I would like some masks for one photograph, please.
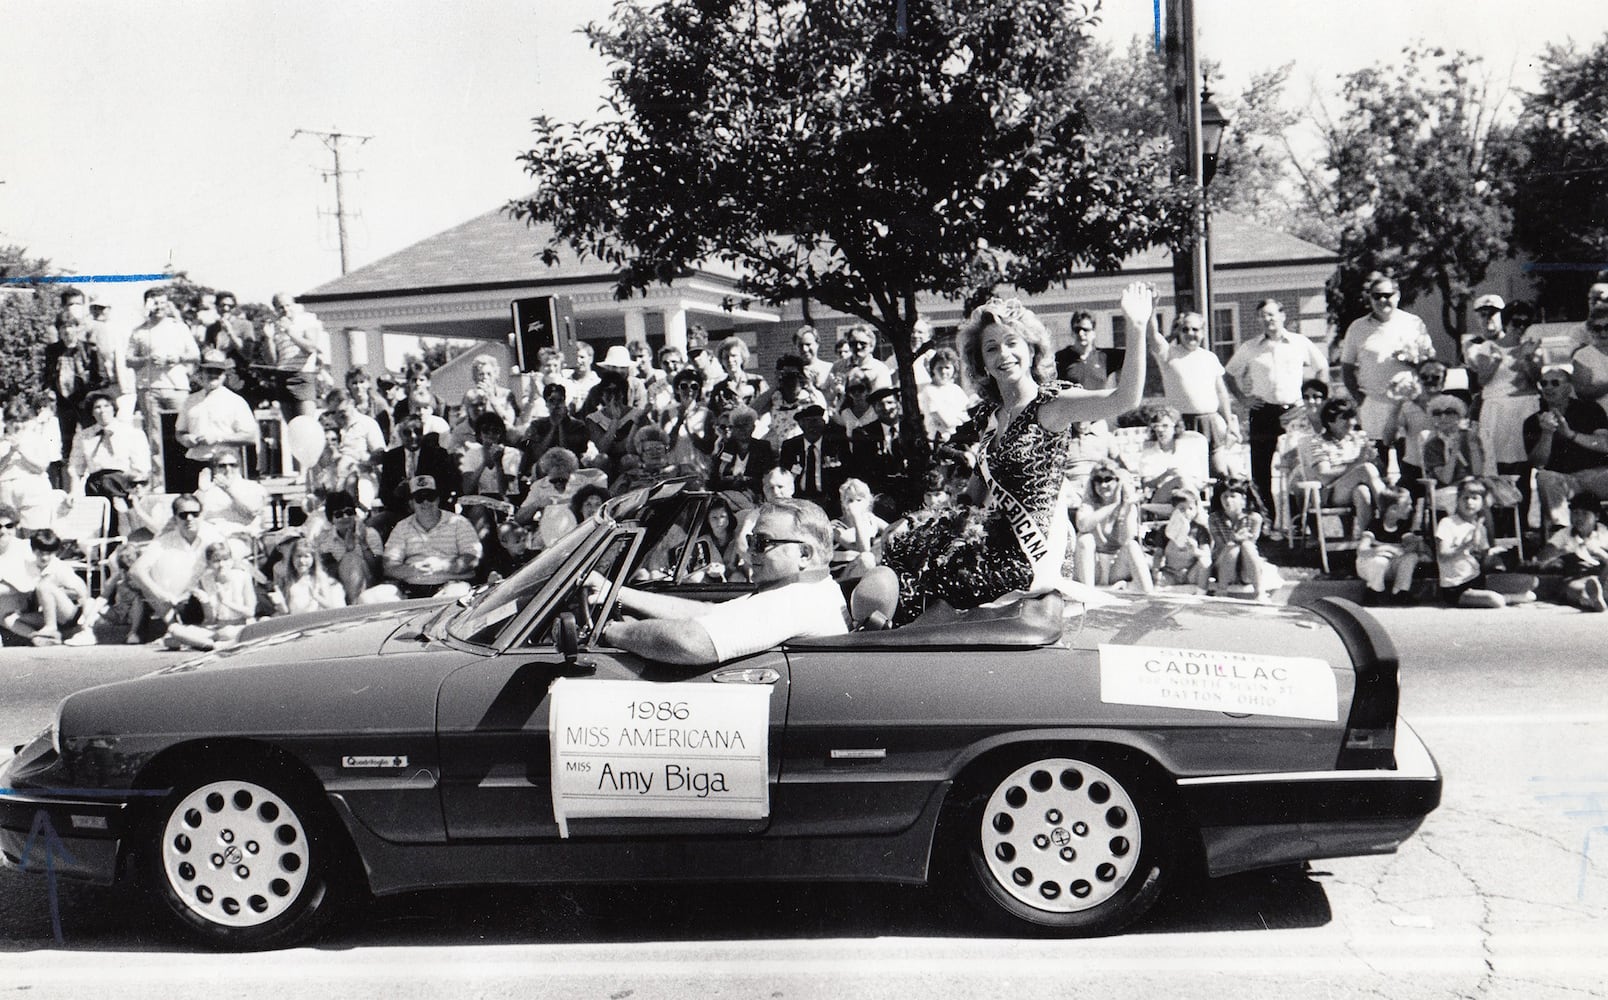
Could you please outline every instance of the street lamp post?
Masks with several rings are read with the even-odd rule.
[[[1199,290],[1197,296],[1197,308],[1201,311],[1207,336],[1207,347],[1211,346],[1214,320],[1212,291],[1213,269],[1211,234],[1211,210],[1206,201],[1206,191],[1216,173],[1217,159],[1228,120],[1211,99],[1210,88],[1203,83],[1200,94],[1198,139],[1200,155],[1200,188],[1202,211],[1202,228]]]

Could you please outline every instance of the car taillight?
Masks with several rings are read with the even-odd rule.
[[[1379,623],[1353,602],[1326,596],[1315,602],[1310,609],[1333,626],[1350,654],[1355,680],[1353,698],[1336,767],[1343,770],[1395,768],[1395,726],[1399,708],[1398,655],[1393,643]]]

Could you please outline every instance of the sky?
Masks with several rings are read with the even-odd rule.
[[[514,157],[528,145],[529,120],[539,113],[570,121],[597,117],[607,69],[576,31],[583,23],[608,17],[612,0],[119,0],[0,0],[0,243],[15,243],[78,274],[156,273],[171,265],[203,283],[233,290],[245,301],[266,301],[275,291],[305,292],[340,275],[331,152],[322,140],[296,130],[338,131],[354,137],[340,144],[352,270],[526,193],[529,184]],[[1202,55],[1219,62],[1227,95],[1257,71],[1295,61],[1290,98],[1300,106],[1314,93],[1334,95],[1337,75],[1392,57],[1413,38],[1481,54],[1498,83],[1533,87],[1536,57],[1548,42],[1592,45],[1608,33],[1608,3],[1595,0],[1496,0],[1286,0],[1198,0]],[[1151,37],[1152,0],[1105,0],[1100,36],[1120,45],[1133,35]],[[97,284],[93,294],[131,318],[139,301],[137,288]]]

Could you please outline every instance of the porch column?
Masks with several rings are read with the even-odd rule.
[[[625,340],[627,345],[636,342],[646,343],[647,339],[646,327],[644,310],[640,308],[627,308],[623,314]]]
[[[685,355],[687,349],[686,334],[687,325],[685,308],[679,304],[673,307],[663,309],[661,313],[663,321],[665,346],[672,346],[678,349]]]

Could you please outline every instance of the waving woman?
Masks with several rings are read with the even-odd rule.
[[[1144,333],[1153,309],[1154,293],[1150,286],[1135,282],[1121,296],[1127,322],[1126,353],[1120,376],[1111,388],[1087,389],[1054,380],[1054,359],[1049,334],[1035,315],[1016,300],[992,299],[974,311],[957,336],[968,374],[984,401],[978,420],[983,432],[978,467],[968,492],[976,507],[929,513],[886,541],[884,561],[901,577],[901,618],[916,616],[929,599],[941,599],[958,608],[974,607],[1014,590],[1036,590],[1060,585],[1070,528],[1063,491],[1075,424],[1117,417],[1139,405],[1144,381],[1145,357]]]

